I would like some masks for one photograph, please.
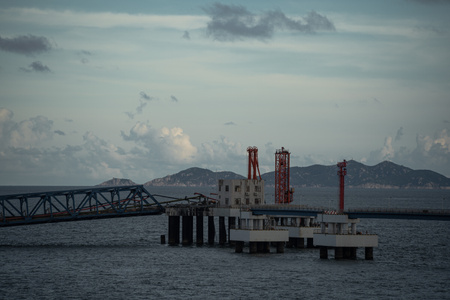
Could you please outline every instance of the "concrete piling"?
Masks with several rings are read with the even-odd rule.
[[[169,238],[169,245],[178,245],[180,241],[180,216],[169,216],[169,234],[168,232]]]
[[[225,217],[221,216],[219,218],[219,245],[224,246],[227,240],[227,237],[225,223]]]
[[[203,244],[204,227],[203,224],[203,215],[199,214],[196,217],[196,245],[198,246],[202,246]]]
[[[320,249],[320,258],[323,259],[328,259],[328,247],[326,246],[321,246]]]
[[[214,217],[212,216],[208,216],[208,244],[210,245],[214,245],[215,236],[215,232]]]
[[[365,259],[368,260],[373,260],[373,247],[365,247]]]
[[[193,216],[183,216],[182,219],[182,228],[183,226],[182,235],[182,245],[187,246],[192,244],[193,240]]]

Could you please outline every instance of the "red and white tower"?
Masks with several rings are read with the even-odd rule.
[[[275,203],[289,203],[293,201],[293,194],[294,190],[290,188],[290,152],[282,147],[281,150],[277,150],[275,154]]]

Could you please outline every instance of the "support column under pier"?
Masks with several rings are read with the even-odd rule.
[[[321,246],[320,249],[320,258],[323,259],[328,259],[328,247],[326,246]]]
[[[204,226],[203,225],[203,215],[197,215],[196,218],[196,245],[199,246],[203,245]]]
[[[214,217],[212,216],[208,216],[208,244],[210,245],[214,245],[215,237],[215,230]]]
[[[314,248],[313,238],[307,238],[307,248]]]
[[[227,241],[227,237],[225,223],[225,217],[221,217],[223,216],[219,217],[219,245],[225,245],[226,241]]]
[[[243,251],[244,246],[244,242],[242,241],[236,241],[235,244],[235,252],[238,253],[242,253]]]
[[[168,231],[169,239],[169,245],[178,245],[180,242],[180,216],[169,216],[169,221],[168,219],[169,225],[169,233]]]
[[[252,254],[257,253],[258,251],[258,243],[256,242],[249,242],[249,253]]]
[[[277,253],[284,253],[285,243],[286,242],[277,242]]]
[[[365,259],[368,260],[373,260],[373,247],[365,247]]]
[[[305,243],[304,238],[299,238],[297,239],[296,248],[303,248],[305,247]]]
[[[182,228],[183,226],[182,235],[182,245],[187,246],[187,245],[191,245],[193,241],[193,216],[183,216],[182,219]]]
[[[230,245],[230,246],[234,246],[234,244],[235,242],[230,240],[230,229],[234,229],[236,226],[236,217],[229,217],[228,220],[228,241]]]
[[[335,247],[335,259],[343,259],[344,257],[344,252],[343,247]]]

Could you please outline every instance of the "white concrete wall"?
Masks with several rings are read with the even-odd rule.
[[[227,179],[223,180],[218,180],[218,194],[219,202],[220,206],[237,206],[246,205],[263,204],[265,203],[264,196],[264,180],[232,179]]]
[[[233,241],[256,242],[280,242],[284,241],[285,242],[289,241],[289,234],[287,230],[248,230],[230,229],[230,240]]]
[[[322,234],[314,233],[314,245],[318,246],[341,247],[378,247],[378,235],[372,235],[368,234],[360,235],[354,235],[344,234],[340,235],[332,234]]]

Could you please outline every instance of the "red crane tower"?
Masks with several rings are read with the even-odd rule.
[[[343,162],[339,162],[336,166],[340,168],[339,169],[337,173],[339,176],[340,180],[340,184],[339,203],[339,211],[341,214],[344,210],[344,176],[347,175],[347,171],[346,169],[347,163],[345,159]]]
[[[259,179],[260,180],[261,180],[260,169],[259,171],[258,154],[258,148],[256,147],[248,147],[247,150],[249,155],[248,166],[248,179],[254,179],[254,180],[258,179],[257,176],[256,171],[258,171]]]
[[[293,201],[293,194],[294,190],[290,188],[290,152],[282,147],[281,150],[277,150],[275,154],[275,203],[289,203]]]

